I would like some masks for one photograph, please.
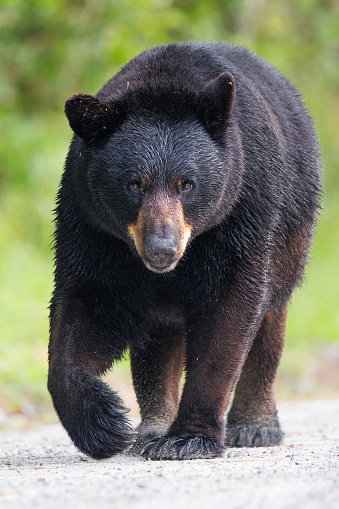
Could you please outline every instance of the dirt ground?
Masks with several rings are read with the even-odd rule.
[[[222,459],[173,462],[154,462],[122,455],[103,461],[96,461],[86,457],[77,451],[60,425],[52,425],[30,430],[0,432],[0,505],[2,509],[23,508],[74,509],[91,507],[132,509],[141,507],[167,509],[224,507],[228,509],[256,508],[265,509],[334,509],[339,508],[339,399],[325,400],[285,402],[278,405],[280,418],[286,434],[284,445],[279,447],[250,449],[227,449]]]

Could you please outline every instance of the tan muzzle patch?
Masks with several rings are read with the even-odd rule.
[[[137,222],[132,224],[128,225],[128,231],[129,235],[133,240],[136,248],[141,258],[144,251],[143,244],[143,231],[144,227],[143,216],[143,209],[142,207],[139,211]]]
[[[188,242],[191,236],[192,226],[187,224],[185,221],[183,210],[180,200],[170,200],[167,196],[161,198],[149,200],[145,202],[139,211],[138,217],[136,222],[128,225],[128,231],[129,235],[133,240],[136,248],[140,256],[143,260],[147,267],[152,269],[146,259],[144,245],[144,239],[151,233],[163,236],[165,231],[170,232],[177,241],[177,251],[172,263],[168,270],[172,270],[176,265],[182,256],[186,248]]]

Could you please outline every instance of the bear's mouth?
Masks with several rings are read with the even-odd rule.
[[[158,273],[165,273],[170,271],[174,269],[176,266],[179,260],[177,260],[167,265],[162,266],[158,266],[151,263],[149,261],[143,260],[146,267],[153,272]]]

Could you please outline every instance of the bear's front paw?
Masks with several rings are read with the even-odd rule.
[[[128,411],[123,405],[118,395],[100,380],[89,374],[74,374],[68,385],[73,389],[66,392],[54,393],[53,401],[61,421],[76,446],[85,454],[95,459],[104,459],[122,452],[131,447],[135,440],[136,434],[125,415]]]
[[[161,438],[153,440],[146,445],[140,453],[147,459],[154,460],[181,460],[200,459],[213,458],[222,455],[224,448],[216,441],[212,439],[204,437],[185,437],[165,436]]]
[[[134,443],[136,435],[129,422],[125,417],[126,410],[116,404],[113,406],[110,401],[100,401],[97,408],[91,408],[86,417],[86,421],[84,418],[79,424],[68,429],[69,433],[75,444],[83,453],[95,459],[101,459],[108,458],[125,450]]]
[[[228,425],[226,439],[226,445],[229,447],[265,447],[269,446],[280,445],[282,442],[284,434],[280,428],[279,423],[276,419],[275,421],[263,425],[257,424],[250,424]]]

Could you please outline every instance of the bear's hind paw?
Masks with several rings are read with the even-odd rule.
[[[139,456],[146,445],[153,441],[162,437],[166,434],[167,429],[163,428],[153,429],[145,429],[137,428],[137,436],[133,446],[126,452],[130,455],[135,456]]]
[[[227,427],[226,444],[227,447],[265,447],[269,446],[280,445],[282,442],[284,434],[281,429],[277,421],[272,421],[274,422],[263,425],[256,424],[230,425]]]

